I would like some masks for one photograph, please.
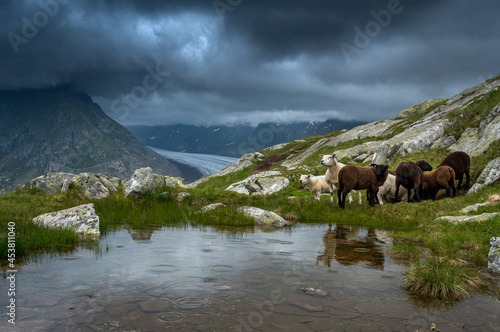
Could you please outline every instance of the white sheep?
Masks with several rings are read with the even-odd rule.
[[[380,205],[382,205],[386,202],[385,195],[389,194],[390,197],[395,197],[396,187],[396,176],[392,174],[388,174],[387,178],[383,185],[379,187],[377,195],[378,200]],[[407,200],[407,190],[403,187],[401,185],[398,196],[398,200],[405,201]]]
[[[307,188],[313,193],[316,200],[319,201],[322,193],[330,193],[331,189],[330,185],[329,185],[325,179],[325,176],[315,176],[309,173],[308,175],[299,173],[300,178],[299,182]],[[334,190],[338,190],[336,186],[333,186]]]
[[[333,198],[334,192],[338,189],[333,189],[338,187],[338,173],[345,165],[337,161],[334,154],[328,155],[324,155],[320,154],[321,160],[321,165],[328,167],[325,177],[326,182],[330,185],[331,203],[334,203]],[[361,197],[361,193],[359,190],[355,190],[358,196],[359,200],[359,204],[362,204]],[[353,201],[351,193],[348,194],[349,204]]]

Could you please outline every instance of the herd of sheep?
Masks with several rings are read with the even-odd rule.
[[[386,195],[390,196],[393,202],[404,200],[409,201],[413,199],[419,202],[423,199],[435,199],[437,192],[441,189],[446,189],[446,197],[456,196],[456,190],[461,188],[464,174],[466,178],[466,188],[470,183],[470,156],[464,152],[459,151],[449,154],[436,169],[432,170],[432,166],[423,160],[415,162],[407,161],[400,163],[395,172],[390,170],[388,165],[381,165],[373,164],[368,167],[346,165],[336,161],[335,154],[327,155],[321,155],[321,165],[328,167],[325,176],[304,175],[299,173],[301,183],[313,193],[316,200],[320,200],[321,193],[330,193],[330,199],[333,204],[333,196],[336,191],[338,203],[341,208],[345,208],[345,200],[348,195],[352,203],[351,191],[355,189],[359,198],[359,204],[361,204],[361,195],[360,190],[367,190],[368,203],[373,207],[377,199],[380,205],[386,203]],[[455,182],[458,178],[458,188],[455,187]]]

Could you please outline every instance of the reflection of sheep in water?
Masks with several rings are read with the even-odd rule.
[[[375,232],[370,229],[364,239],[359,238],[359,228],[355,227],[345,227],[337,224],[333,230],[330,223],[329,228],[323,236],[323,242],[325,249],[324,254],[317,257],[317,265],[321,265],[331,267],[333,258],[339,263],[343,265],[351,265],[358,264],[372,267],[383,268],[384,262],[384,256],[381,248],[375,245],[374,240]]]
[[[313,193],[316,200],[319,201],[320,199],[321,193],[330,193],[331,188],[329,184],[325,181],[325,176],[315,176],[311,174],[306,175],[299,173],[300,178],[299,182],[307,188]],[[338,190],[336,186],[333,186],[334,190]]]

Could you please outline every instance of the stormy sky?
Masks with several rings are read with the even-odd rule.
[[[0,2],[0,89],[40,88],[71,84],[87,93],[112,117],[122,124],[214,124],[270,121],[283,122],[337,118],[369,121],[392,118],[403,109],[430,98],[449,97],[498,74],[500,70],[500,2],[463,0],[419,1],[247,0],[51,0],[27,1],[8,0]]]

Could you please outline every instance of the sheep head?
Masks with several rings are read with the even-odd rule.
[[[321,165],[324,166],[331,166],[335,164],[336,164],[335,153],[330,154],[332,155],[324,155],[320,154],[321,160]]]

